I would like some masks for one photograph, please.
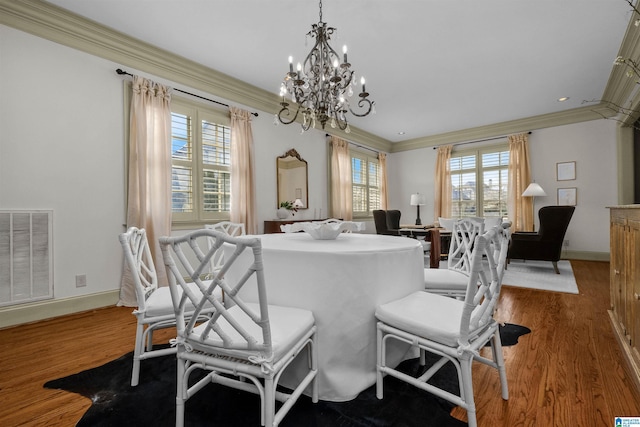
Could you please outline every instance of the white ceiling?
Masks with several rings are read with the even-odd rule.
[[[366,76],[369,97],[376,102],[377,115],[349,119],[352,125],[392,142],[417,138],[581,107],[584,101],[599,100],[602,96],[630,18],[632,9],[624,0],[324,0],[323,21],[338,29],[331,44],[339,53],[343,44],[348,44],[350,62],[357,75]],[[297,0],[50,0],[50,2],[119,31],[190,59],[276,94],[283,77],[288,70],[288,56],[292,54],[296,62],[304,58],[311,46],[304,37],[318,18],[318,2]],[[558,102],[558,97],[571,97],[567,102]]]

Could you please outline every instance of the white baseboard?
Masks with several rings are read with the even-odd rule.
[[[0,329],[17,325],[34,322],[55,317],[109,306],[113,306],[117,304],[119,297],[119,289],[105,292],[62,299],[57,299],[41,301],[34,303],[22,304],[0,308]]]
[[[610,252],[602,252],[580,251],[574,251],[568,250],[566,251],[562,251],[561,258],[564,259],[574,260],[597,261],[610,261]]]

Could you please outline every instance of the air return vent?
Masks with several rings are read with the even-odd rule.
[[[29,211],[6,211],[0,210],[0,306],[24,303],[53,298],[52,225],[52,211],[47,210]]]

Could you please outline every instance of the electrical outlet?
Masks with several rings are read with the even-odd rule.
[[[78,288],[82,287],[86,287],[87,283],[86,282],[86,275],[82,274],[84,275],[76,275],[76,287]]]
[[[563,246],[565,247],[569,247],[569,240],[564,240],[563,242]]]

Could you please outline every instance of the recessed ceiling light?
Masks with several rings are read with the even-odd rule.
[[[398,135],[403,135],[406,133],[404,131],[400,131],[399,130]]]
[[[567,97],[562,97],[558,99],[559,102],[563,102],[568,100],[571,98]]]

